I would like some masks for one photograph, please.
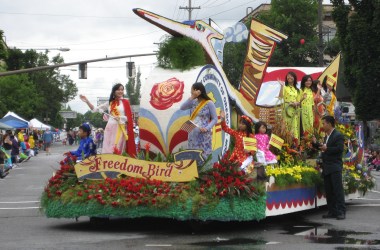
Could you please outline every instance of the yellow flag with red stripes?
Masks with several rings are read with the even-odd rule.
[[[341,54],[339,53],[330,64],[322,73],[318,78],[318,80],[322,83],[325,77],[327,81],[326,84],[331,84],[334,89],[336,90],[338,81],[339,66],[340,64]]]
[[[257,151],[257,142],[256,138],[247,137],[243,137],[243,141],[244,149],[250,151]]]
[[[283,143],[284,145],[284,140],[278,136],[272,133],[269,143],[271,145],[281,150]]]

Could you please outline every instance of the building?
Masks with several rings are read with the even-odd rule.
[[[333,5],[323,4],[323,10],[322,25],[323,41],[328,42],[335,37],[336,33],[336,26],[333,20],[332,15],[333,9]],[[239,21],[241,22],[245,22],[251,19],[252,17],[255,18],[261,13],[268,11],[271,9],[271,4],[262,4],[257,7],[257,8],[253,9],[251,8],[247,8],[247,13],[247,14],[244,18]],[[248,12],[250,10],[251,10],[249,13]]]

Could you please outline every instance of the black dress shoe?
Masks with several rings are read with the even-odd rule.
[[[338,220],[344,220],[345,218],[345,214],[339,214],[341,215],[337,215],[336,218]]]
[[[329,214],[322,215],[322,218],[326,218],[324,219],[329,218],[336,218],[338,217],[332,214],[328,213]]]

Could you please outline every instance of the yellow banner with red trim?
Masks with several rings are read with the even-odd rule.
[[[191,159],[187,160],[182,160],[174,162],[155,162],[142,160],[113,154],[99,154],[101,155],[92,156],[78,163],[74,166],[78,180],[82,181],[86,179],[97,180],[108,178],[117,178],[123,175],[139,178],[154,179],[169,182],[188,182],[194,180],[198,177],[198,173],[196,161]]]

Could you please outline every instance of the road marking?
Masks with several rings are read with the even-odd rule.
[[[380,204],[357,204],[355,205],[349,205],[351,208],[352,206],[359,207],[380,207]]]
[[[380,193],[380,191],[370,190],[368,192]]]
[[[170,247],[173,245],[169,244],[147,244],[144,246],[149,247]]]
[[[0,210],[15,210],[30,209],[39,209],[42,207],[21,207],[19,208],[0,208]]]
[[[280,244],[280,242],[267,242],[266,245],[271,245]]]
[[[366,198],[355,198],[353,199],[360,200],[367,200],[376,201],[380,201],[380,199],[376,199]]]
[[[15,202],[9,201],[11,202],[0,202],[0,204],[15,204],[30,203],[38,203],[41,201],[13,201]]]

